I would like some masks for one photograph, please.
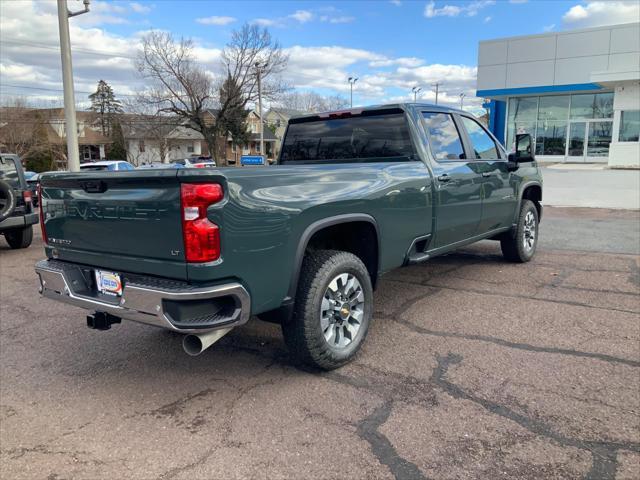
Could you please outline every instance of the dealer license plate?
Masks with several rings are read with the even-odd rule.
[[[99,292],[110,295],[121,296],[122,294],[122,284],[121,279],[119,274],[112,272],[101,270],[95,270],[95,275],[97,288]]]

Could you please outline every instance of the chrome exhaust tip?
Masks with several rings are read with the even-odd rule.
[[[201,334],[189,334],[184,336],[183,341],[183,348],[186,353],[191,356],[197,356],[216,342],[233,329],[233,327],[226,327],[228,328],[219,329]]]

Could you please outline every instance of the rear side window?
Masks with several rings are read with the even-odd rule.
[[[385,161],[401,161],[410,159],[414,152],[404,112],[372,114],[345,118],[324,119],[290,123],[284,141],[279,163],[299,162],[306,163]]]
[[[16,189],[20,188],[20,183],[19,176],[15,162],[17,160],[11,157],[3,156],[0,159],[0,179],[6,182],[14,188]]]
[[[428,133],[429,141],[432,153],[437,161],[456,160],[466,159],[461,138],[453,119],[450,114],[431,112],[424,112],[423,115],[426,128]]]
[[[473,148],[475,157],[476,159],[491,160],[499,159],[500,158],[496,144],[480,124],[473,119],[463,116],[462,119],[463,124],[466,129]]]

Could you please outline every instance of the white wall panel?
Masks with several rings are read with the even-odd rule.
[[[568,58],[560,59],[556,60],[554,84],[562,85],[565,84],[586,83],[590,83],[591,72],[607,70],[608,64],[608,55],[601,55],[599,56]]]
[[[640,52],[634,52],[632,53],[623,53],[613,54],[609,56],[609,61],[608,70],[615,72],[632,71],[640,71]]]
[[[556,52],[556,37],[554,35],[534,38],[516,39],[509,41],[508,50],[508,63],[536,61],[554,59]]]
[[[554,78],[554,60],[546,60],[544,61],[516,63],[507,65],[507,75],[506,88],[514,88],[544,85],[552,85]]]
[[[565,58],[594,55],[601,55],[609,53],[610,39],[610,29],[599,30],[576,33],[559,34],[557,41],[557,58]]]
[[[483,42],[479,44],[478,66],[502,64],[506,63],[507,59],[507,41],[499,41],[495,42]]]
[[[632,25],[612,29],[611,34],[611,44],[610,51],[612,54],[630,52],[640,52],[640,25]]]
[[[477,89],[501,89],[506,87],[506,63],[501,65],[481,66],[478,67],[478,76]]]

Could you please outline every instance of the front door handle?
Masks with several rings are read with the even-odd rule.
[[[486,178],[492,176],[492,173],[490,172],[483,172],[481,176]]]
[[[443,174],[437,177],[437,178],[439,182],[445,183],[450,181],[451,179],[451,177],[447,174]]]

